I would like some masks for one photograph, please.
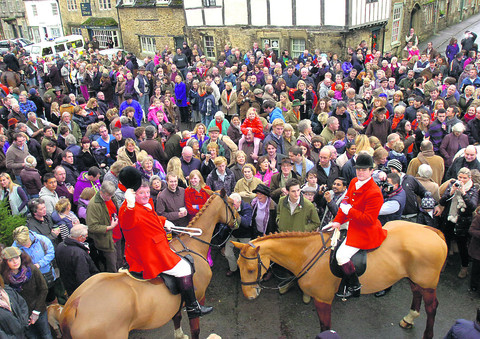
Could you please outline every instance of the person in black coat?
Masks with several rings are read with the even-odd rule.
[[[76,288],[77,288],[86,280],[93,275],[100,272],[99,271],[90,257],[88,248],[84,243],[86,240],[88,233],[88,229],[85,225],[77,224],[71,228],[69,236],[56,247],[56,256],[61,278],[68,294],[72,295]]]
[[[11,310],[1,307],[0,310],[0,338],[24,338],[25,329],[28,325],[29,319],[29,314],[28,307],[24,299],[8,285],[4,285],[4,281],[0,275],[0,290],[4,290],[7,295]]]
[[[274,233],[278,231],[278,226],[276,222],[277,208],[277,204],[271,198],[271,191],[269,187],[263,184],[259,184],[252,192],[257,194],[257,197],[252,200],[251,205],[253,209],[252,220],[252,231],[253,233],[252,238],[255,238]],[[263,218],[260,216],[263,215]]]
[[[49,69],[47,76],[48,81],[50,82],[53,87],[58,87],[62,86],[62,79],[60,71],[54,63],[52,63],[48,65]]]
[[[15,55],[13,53],[9,52],[3,58],[3,60],[7,67],[7,69],[9,69],[15,72],[19,72],[20,71],[20,67],[19,62]]]
[[[31,88],[29,91],[29,95],[28,100],[33,101],[37,108],[36,113],[37,118],[40,118],[45,119],[44,109],[45,107],[44,101],[42,99],[38,94],[38,92],[36,88]]]

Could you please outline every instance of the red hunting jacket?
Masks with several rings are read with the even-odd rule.
[[[355,184],[359,180],[355,177],[350,184],[346,195],[348,203],[352,206],[347,217],[340,208],[337,214],[333,221],[341,224],[349,221],[346,245],[366,250],[376,248],[380,246],[387,235],[387,231],[383,229],[378,218],[379,212],[383,204],[383,197],[380,189],[372,178],[357,190]]]

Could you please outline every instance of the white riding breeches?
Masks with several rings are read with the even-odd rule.
[[[165,271],[161,272],[172,276],[178,277],[176,278],[187,276],[192,274],[192,270],[190,265],[185,259],[181,259],[172,269]]]
[[[352,247],[348,245],[346,245],[347,237],[343,243],[342,243],[337,251],[336,256],[337,263],[341,266],[349,262],[354,254],[359,251],[359,248]]]

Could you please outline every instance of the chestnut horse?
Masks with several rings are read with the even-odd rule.
[[[384,290],[403,278],[409,278],[413,295],[410,313],[399,324],[405,328],[413,326],[413,321],[419,314],[422,297],[424,301],[427,315],[427,324],[424,333],[424,339],[433,338],[433,329],[437,305],[436,289],[441,271],[447,256],[447,247],[442,233],[434,228],[404,221],[393,221],[386,224],[384,228],[388,230],[388,236],[379,248],[367,254],[367,269],[359,279],[362,286],[361,294],[367,294]],[[331,323],[331,304],[342,280],[332,274],[329,266],[330,248],[330,233],[317,233],[288,232],[273,234],[256,239],[247,244],[232,242],[241,251],[238,261],[241,276],[242,290],[247,299],[256,299],[261,291],[260,280],[272,261],[289,270],[299,278],[298,283],[304,294],[313,296],[322,331],[330,329]]]
[[[22,83],[21,77],[19,73],[13,71],[7,70],[2,73],[0,80],[0,82],[4,85],[8,87],[14,88],[15,87],[19,87]]]
[[[183,332],[180,326],[181,316],[181,295],[171,295],[161,278],[144,281],[134,279],[125,273],[100,273],[86,280],[70,297],[64,307],[59,320],[64,338],[93,339],[127,339],[130,331],[134,329],[152,329],[160,327],[173,319],[175,327],[175,338],[188,338]],[[212,273],[206,258],[209,245],[216,223],[221,222],[231,226],[237,224],[238,214],[231,200],[222,193],[213,193],[203,207],[187,226],[200,228],[203,233],[195,239],[187,235],[181,235],[170,242],[171,248],[183,255],[191,254],[195,262],[194,284],[197,298],[200,302],[204,302],[205,292],[211,279]],[[199,318],[190,320],[191,334],[194,339],[199,338]]]

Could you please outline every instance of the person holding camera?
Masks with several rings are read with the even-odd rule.
[[[446,190],[439,201],[439,205],[435,207],[434,215],[441,218],[440,225],[443,225],[442,230],[445,236],[447,244],[450,248],[451,241],[456,240],[458,247],[462,266],[458,276],[461,280],[467,276],[469,258],[467,245],[469,238],[468,232],[473,218],[473,213],[477,205],[478,199],[478,186],[472,182],[471,176],[471,172],[468,168],[464,167],[459,170],[457,175],[457,179],[451,179]]]
[[[401,185],[401,179],[398,173],[389,173],[386,178],[382,185],[382,191],[384,198],[384,202],[380,210],[379,215],[379,219],[383,226],[389,221],[396,220],[400,220],[404,209],[406,204],[406,194]]]

